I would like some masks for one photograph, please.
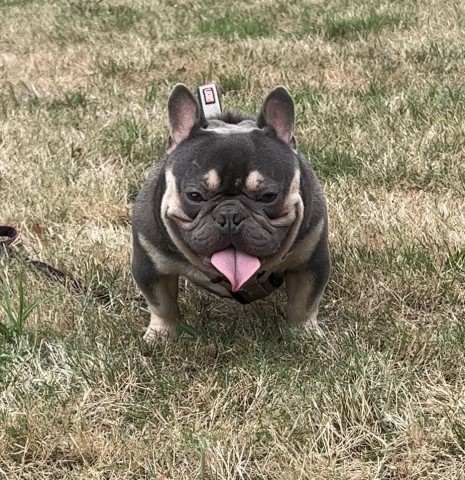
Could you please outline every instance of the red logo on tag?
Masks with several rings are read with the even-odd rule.
[[[215,97],[214,93],[213,88],[209,87],[203,90],[204,98],[205,102],[207,105],[210,104],[215,103]]]

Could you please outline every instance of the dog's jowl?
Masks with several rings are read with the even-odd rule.
[[[268,295],[285,282],[288,300],[287,312],[290,323],[297,326],[316,327],[318,306],[329,276],[330,268],[327,213],[324,195],[308,161],[299,150],[293,133],[294,121],[294,104],[286,88],[279,87],[270,92],[257,119],[241,113],[223,113],[216,118],[204,120],[199,111],[199,105],[186,86],[179,84],[173,90],[168,100],[169,136],[167,151],[163,160],[153,168],[136,201],[133,219],[133,275],[146,299],[151,313],[151,321],[144,338],[149,342],[157,334],[174,334],[179,313],[177,302],[179,275],[214,293],[246,303]]]

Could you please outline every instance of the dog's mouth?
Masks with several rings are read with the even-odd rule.
[[[229,282],[233,292],[237,291],[257,272],[261,265],[261,261],[257,258],[239,250],[232,246],[214,253],[210,259],[211,263]]]

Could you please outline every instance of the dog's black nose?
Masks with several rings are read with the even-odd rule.
[[[233,233],[245,219],[246,215],[242,212],[237,207],[233,206],[227,206],[222,208],[218,211],[213,214],[214,219],[224,232],[229,232]]]

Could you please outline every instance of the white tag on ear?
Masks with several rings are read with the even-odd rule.
[[[207,120],[221,115],[222,111],[221,104],[219,96],[218,91],[215,84],[207,84],[209,85],[200,86],[198,89],[198,95],[199,101],[204,119]]]

